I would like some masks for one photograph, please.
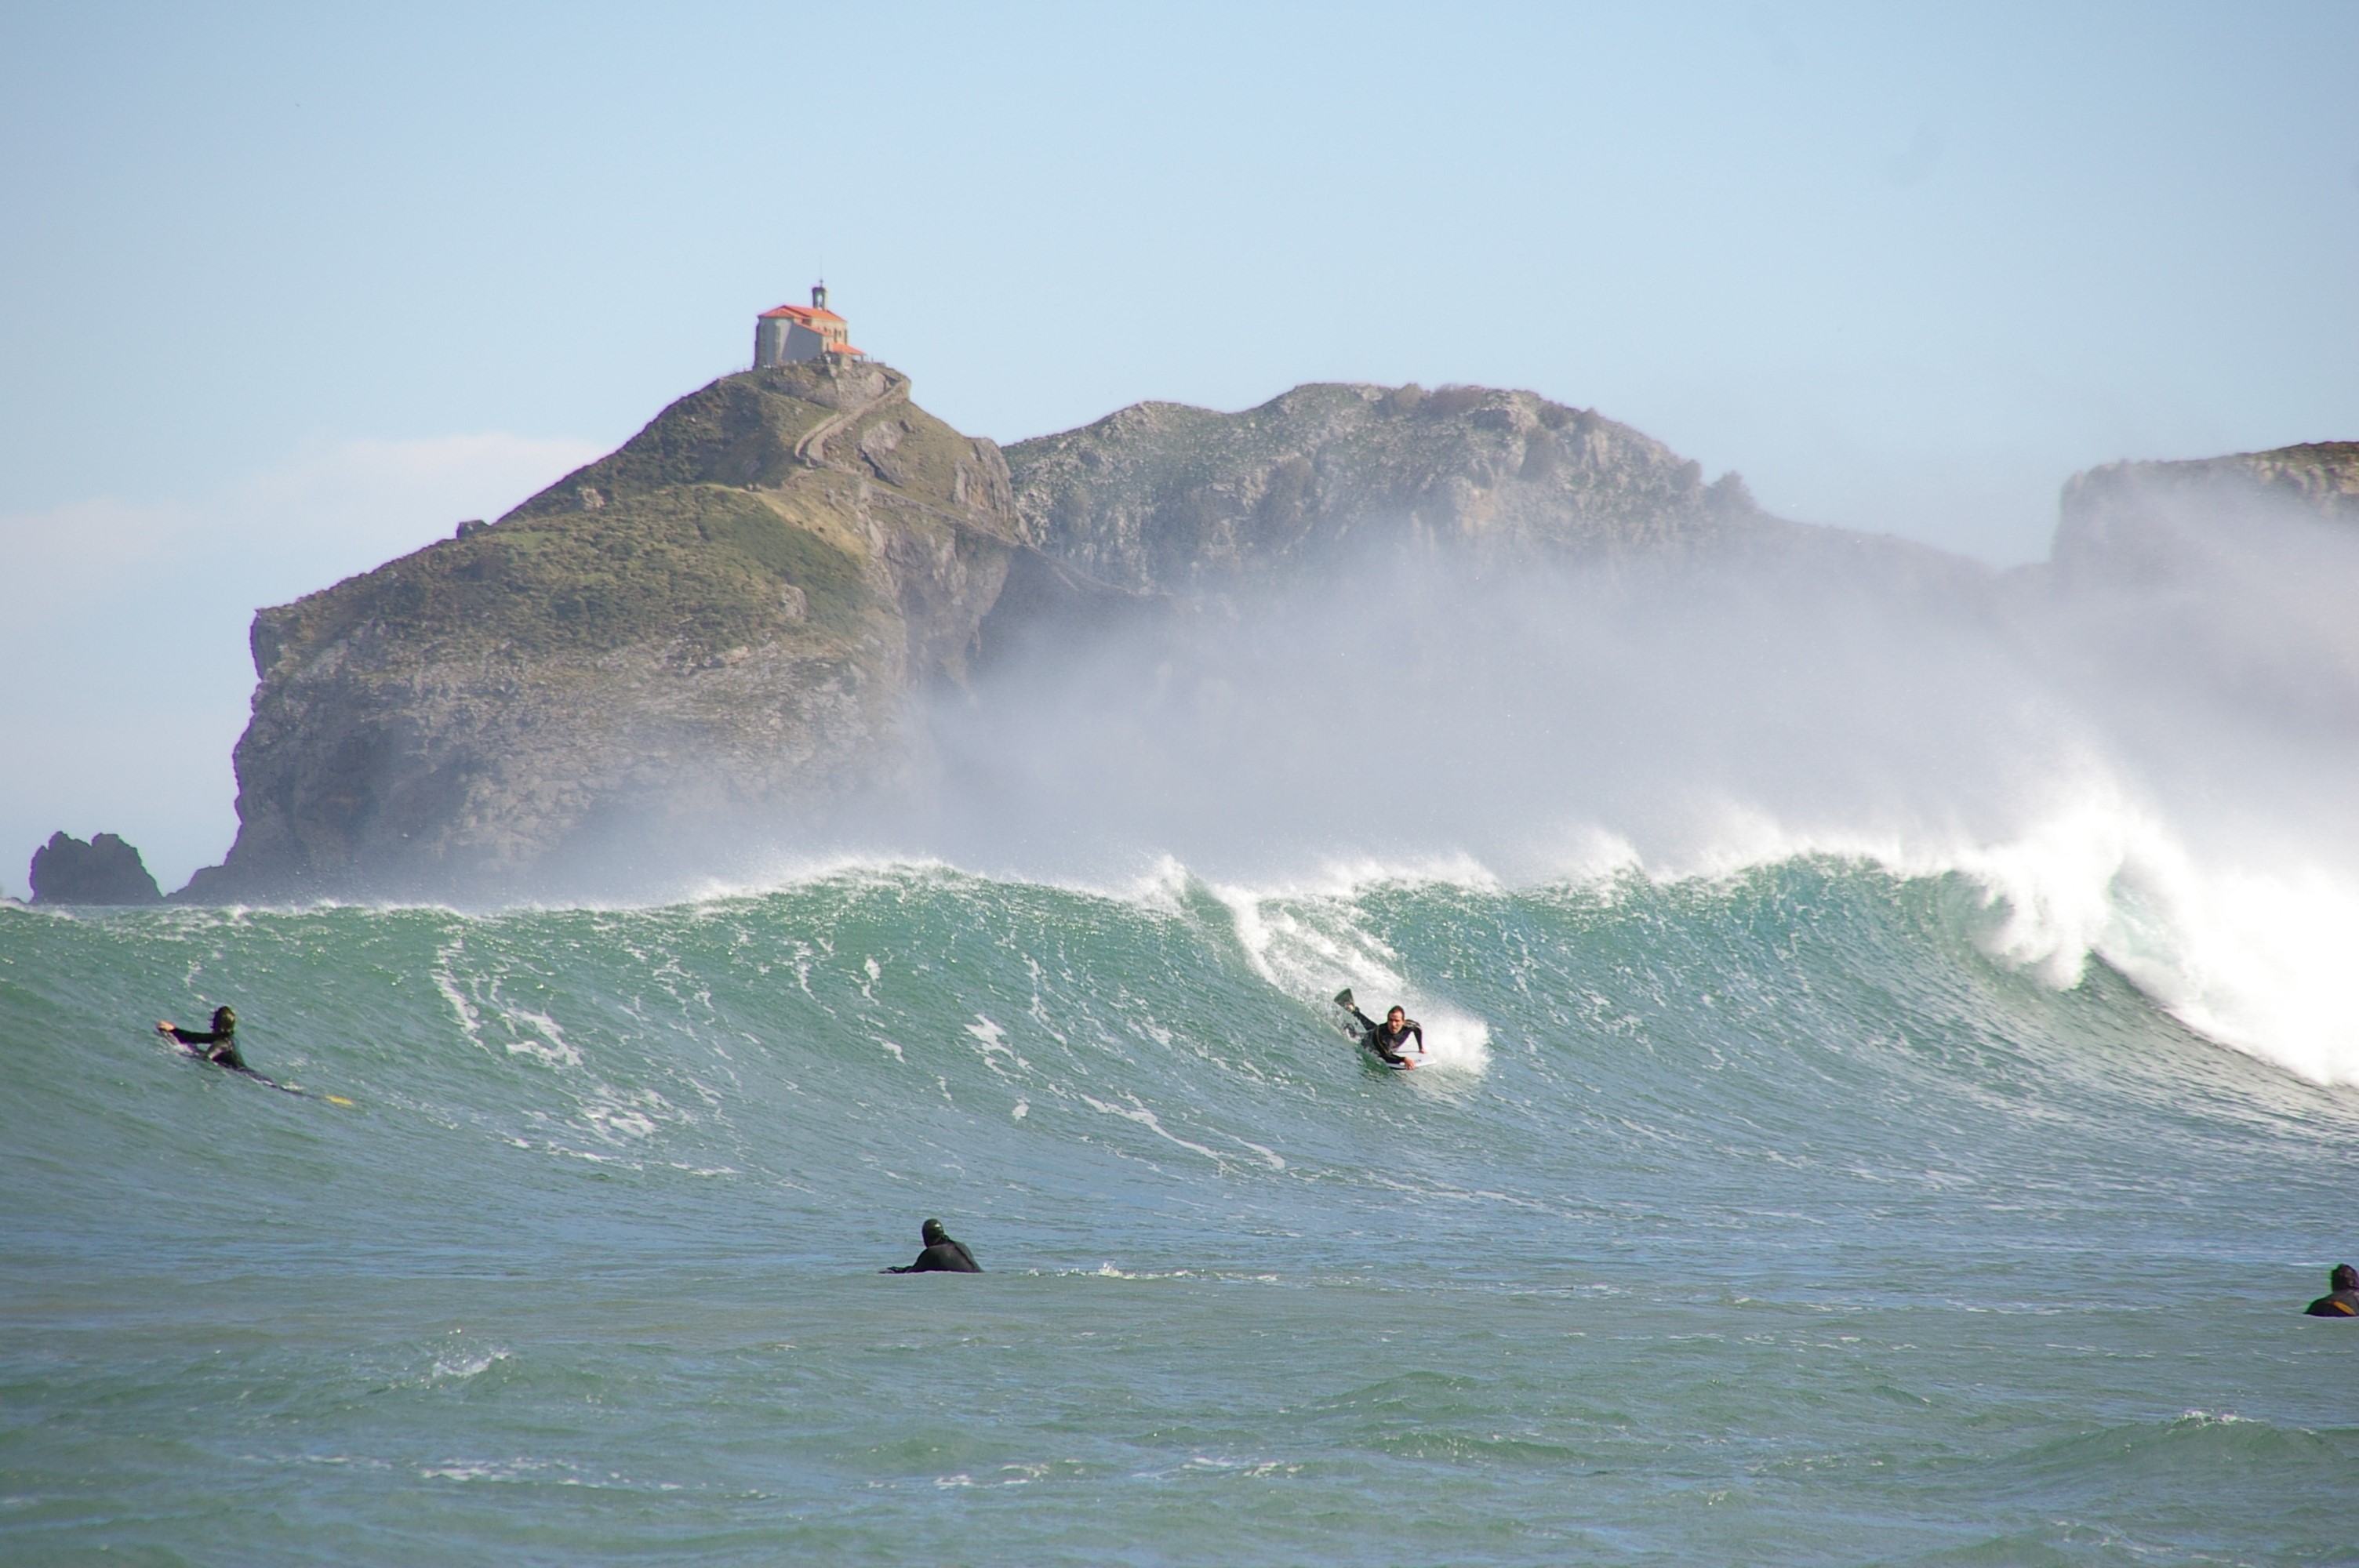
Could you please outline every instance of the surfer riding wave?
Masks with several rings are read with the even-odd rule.
[[[1416,1052],[1422,1056],[1426,1050],[1420,1023],[1408,1018],[1402,1006],[1392,1006],[1382,1023],[1370,1019],[1356,1007],[1352,991],[1348,989],[1339,992],[1333,1000],[1357,1024],[1363,1033],[1362,1044],[1391,1067],[1403,1070],[1416,1066],[1403,1054],[1402,1044],[1414,1036]]]

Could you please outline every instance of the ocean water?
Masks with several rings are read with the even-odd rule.
[[[0,912],[0,1562],[228,1564],[475,1563],[2179,1563],[2359,1562],[2359,1327],[2299,1314],[2359,1243],[2359,1058],[2318,974],[2303,1016],[2252,1009],[2235,944],[2100,875],[2104,919],[2075,921],[2005,867],[1795,851],[1691,875],[1619,869],[1509,882],[1467,869],[1231,883],[1172,861],[1097,887],[878,860],[642,908]],[[1424,1021],[1430,1065],[1404,1076],[1363,1061],[1325,1000],[1341,985]],[[287,1095],[176,1054],[147,1026],[227,1000],[254,1066],[307,1091]],[[886,1277],[933,1215],[978,1254],[982,1277]]]

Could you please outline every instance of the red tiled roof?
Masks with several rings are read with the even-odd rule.
[[[762,319],[786,318],[806,324],[817,322],[843,322],[845,319],[829,309],[794,305],[784,305],[760,314]]]

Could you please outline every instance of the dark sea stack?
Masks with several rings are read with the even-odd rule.
[[[145,867],[139,850],[117,835],[101,832],[86,843],[60,830],[33,854],[29,872],[33,904],[132,906],[162,903],[160,888]]]

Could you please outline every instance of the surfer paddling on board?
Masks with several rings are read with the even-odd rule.
[[[183,1029],[167,1021],[157,1023],[157,1033],[191,1049],[191,1054],[236,1071],[252,1073],[239,1054],[235,1041],[236,1015],[232,1008],[224,1005],[216,1009],[213,1014],[212,1030],[208,1032]]]
[[[879,1272],[897,1274],[934,1271],[979,1273],[983,1271],[967,1248],[962,1243],[949,1237],[939,1219],[928,1218],[921,1227],[922,1251],[911,1265],[886,1268]]]
[[[1351,990],[1346,989],[1334,997],[1335,1003],[1348,1013],[1363,1032],[1362,1044],[1394,1069],[1409,1069],[1417,1065],[1403,1055],[1402,1044],[1413,1036],[1419,1055],[1426,1054],[1420,1023],[1408,1018],[1403,1008],[1397,1005],[1389,1010],[1383,1023],[1371,1020],[1357,1009]]]
[[[232,1007],[221,1006],[214,1011],[211,1031],[186,1030],[167,1021],[157,1023],[157,1032],[197,1057],[242,1075],[266,1086],[299,1097],[308,1093],[304,1088],[277,1081],[247,1066],[235,1043],[236,1015]],[[353,1102],[342,1097],[328,1093],[321,1097],[330,1103],[349,1108]]]

